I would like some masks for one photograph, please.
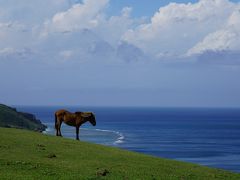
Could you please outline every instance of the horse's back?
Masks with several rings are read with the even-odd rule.
[[[63,116],[68,113],[70,113],[66,110],[63,109],[59,110],[55,112],[55,116],[60,117],[58,116]]]

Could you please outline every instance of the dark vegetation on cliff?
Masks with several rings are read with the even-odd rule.
[[[0,105],[0,127],[14,128],[25,129],[42,132],[43,131],[46,129],[46,126],[42,124],[40,120],[36,119],[36,117],[32,114],[27,113],[23,112],[19,112],[14,108],[1,104]]]

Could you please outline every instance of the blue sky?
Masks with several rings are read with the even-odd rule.
[[[112,0],[110,6],[109,10],[108,10],[110,14],[115,14],[121,11],[122,8],[128,6],[133,8],[133,16],[140,17],[138,16],[143,16],[150,17],[156,12],[157,12],[159,8],[168,4],[172,2],[180,3],[197,2],[197,0],[190,0],[192,1],[184,0],[177,0],[173,1],[165,0],[150,0],[152,1],[146,0]]]
[[[109,14],[118,14],[121,10],[124,7],[128,6],[133,8],[133,16],[137,17],[142,16],[150,17],[156,12],[157,12],[160,7],[168,5],[168,4],[173,2],[176,3],[195,3],[199,1],[197,0],[173,0],[175,1],[167,0],[126,0],[112,0],[110,3],[110,7],[108,10]],[[239,0],[230,0],[233,2],[239,2]]]
[[[179,1],[115,0],[38,0],[6,1],[0,0],[0,103],[24,105],[70,105],[103,106],[150,106],[173,107],[240,107],[240,85],[237,81],[240,77],[240,1],[219,0]]]

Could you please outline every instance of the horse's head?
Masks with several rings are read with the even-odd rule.
[[[96,125],[95,115],[91,112],[82,112],[81,115],[85,120],[90,122],[93,126],[97,126]]]

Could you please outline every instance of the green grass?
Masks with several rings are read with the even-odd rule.
[[[158,158],[115,148],[92,144],[84,142],[52,136],[44,135],[40,133],[23,130],[6,128],[0,128],[0,179],[74,179],[140,179],[144,180],[153,179],[224,179],[240,179],[240,174],[236,174],[226,171],[204,167],[198,165],[170,160]],[[103,176],[105,170],[107,176]]]

